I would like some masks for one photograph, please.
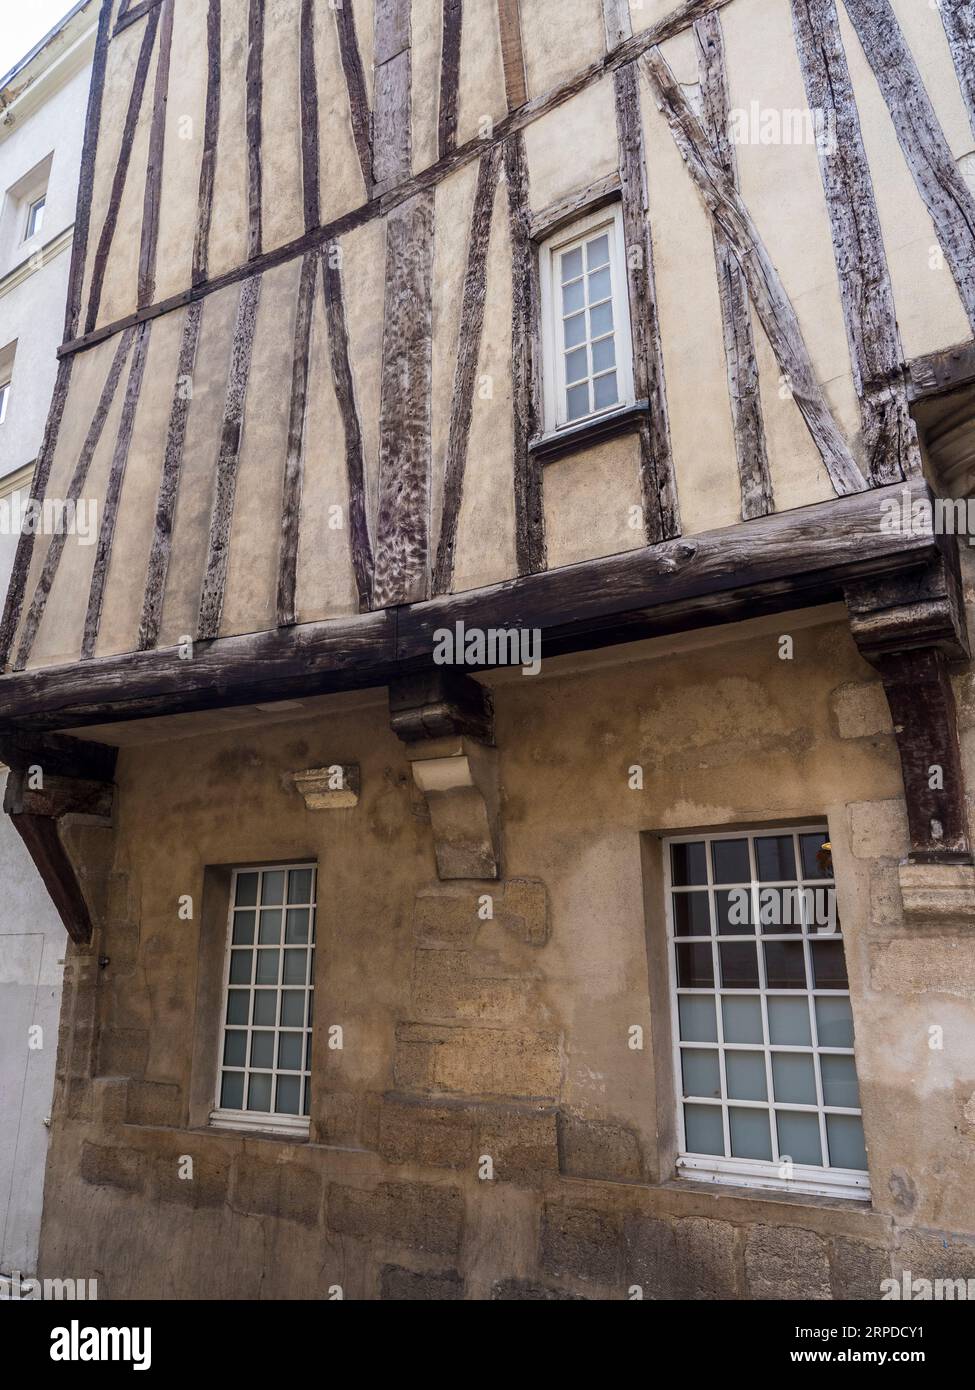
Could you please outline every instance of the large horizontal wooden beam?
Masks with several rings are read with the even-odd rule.
[[[919,479],[604,558],[524,576],[500,584],[370,614],[91,660],[83,663],[10,673],[0,679],[0,736],[19,729],[50,730],[376,686],[432,664],[437,632],[461,622],[468,628],[539,629],[543,657],[841,600],[852,581],[910,571],[930,564],[952,540],[934,535],[931,513],[916,515],[910,531],[891,529],[890,515],[910,515],[912,505],[931,498],[926,483]]]

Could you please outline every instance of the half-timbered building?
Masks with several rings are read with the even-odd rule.
[[[41,1248],[41,1274],[98,1278],[101,1295],[480,1299],[879,1297],[884,1278],[975,1276],[975,890],[968,785],[975,794],[975,696],[965,609],[975,603],[968,509],[975,455],[975,5],[955,0],[103,0],[58,377],[0,629],[0,753],[12,769],[4,807],[32,853],[70,936]],[[69,525],[80,502],[98,509],[94,545]]]

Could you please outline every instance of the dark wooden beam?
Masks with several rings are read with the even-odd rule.
[[[304,456],[304,437],[313,308],[320,259],[317,253],[309,251],[304,260],[299,284],[295,323],[288,435],[283,486],[277,593],[277,620],[279,627],[296,623],[296,577]]]
[[[359,161],[367,199],[372,199],[373,193],[372,120],[367,97],[364,71],[357,38],[353,6],[349,4],[333,6],[339,44],[340,54],[348,95],[353,138]]]
[[[443,0],[440,87],[438,111],[438,155],[443,158],[456,148],[461,45],[463,13],[463,0]]]
[[[457,359],[455,369],[447,449],[443,471],[443,498],[440,532],[433,583],[434,593],[443,593],[451,588],[457,528],[462,498],[475,386],[482,334],[486,293],[486,263],[500,164],[500,152],[496,147],[485,154],[480,164],[474,198],[468,244],[468,258],[461,301]]]
[[[194,241],[191,281],[194,286],[204,285],[208,279],[209,243],[212,218],[219,129],[221,78],[221,0],[209,0],[207,16],[207,77],[204,116],[204,128],[199,185],[197,223]]]
[[[165,154],[165,137],[175,0],[162,0],[159,39],[144,191],[142,227],[138,279],[138,303],[140,308],[153,302],[156,288],[156,265],[161,205],[163,166]]]
[[[516,561],[521,574],[538,572],[546,566],[543,502],[540,469],[531,452],[530,443],[539,431],[540,297],[537,254],[531,238],[528,169],[523,136],[519,132],[504,144],[503,155],[507,188],[512,267],[512,310],[511,361]]]
[[[642,60],[656,100],[667,119],[678,148],[714,220],[720,224],[742,270],[751,298],[782,371],[838,496],[864,489],[867,485],[834,418],[817,379],[795,310],[755,223],[736,188],[719,163],[710,142],[660,49],[652,47]]]
[[[263,198],[262,132],[263,124],[263,59],[265,16],[265,0],[249,0],[248,19],[248,42],[246,72],[246,99],[245,108],[248,164],[247,169],[248,241],[248,259],[252,261],[261,255],[263,244],[262,202]]]
[[[112,0],[101,0],[101,5],[89,88],[79,180],[78,196],[72,245],[64,329],[64,339],[69,340],[75,337],[78,331],[84,275],[88,249],[97,146],[100,128],[103,95],[110,36]]]
[[[304,217],[306,230],[317,228],[321,220],[320,200],[318,79],[316,69],[314,31],[316,5],[314,0],[301,0],[299,47],[300,81],[300,115]]]
[[[909,379],[909,399],[914,402],[945,394],[975,381],[975,341],[970,341],[951,348],[913,359],[908,363]]]
[[[761,401],[759,372],[747,284],[726,233],[718,223],[713,221],[712,230],[722,318],[725,357],[741,495],[741,516],[744,521],[775,510]],[[698,50],[704,125],[719,162],[729,180],[738,188],[738,168],[729,128],[730,100],[723,36],[719,14],[715,12],[698,21],[694,29]]]
[[[184,711],[247,704],[388,683],[392,677],[431,665],[437,632],[461,621],[468,628],[527,627],[541,630],[543,657],[839,601],[853,581],[924,570],[954,545],[954,538],[938,536],[923,518],[905,533],[884,524],[892,509],[932,500],[926,484],[917,478],[908,484],[880,489],[601,559],[527,576],[488,587],[386,611],[197,644],[190,658],[180,647],[101,658],[86,663],[21,672],[0,678],[0,732],[22,729],[55,730]]]
[[[518,109],[527,101],[528,91],[521,27],[520,0],[497,0],[502,59],[508,110]]]
[[[603,0],[602,5],[606,47],[607,52],[611,52],[626,40],[632,37],[632,23],[629,4],[629,0]]]
[[[390,726],[398,738],[407,743],[447,737],[469,737],[489,745],[494,743],[494,726],[493,705],[490,691],[464,672],[451,667],[434,667],[418,673],[394,678],[389,685]]]
[[[860,405],[862,456],[872,484],[883,485],[922,471],[917,432],[908,405],[903,355],[882,231],[852,83],[841,36],[835,0],[792,0],[793,22],[809,106],[828,126],[817,146],[855,386]]]
[[[135,4],[130,0],[123,0],[112,36],[114,38],[131,25],[143,18],[152,10],[161,4],[163,0],[135,0]],[[111,8],[111,0],[108,0],[109,8]]]
[[[383,192],[409,179],[412,171],[412,109],[411,0],[376,0],[374,14],[374,82],[372,172],[376,190]]]
[[[973,135],[975,135],[975,0],[937,0],[962,94],[968,113]]]

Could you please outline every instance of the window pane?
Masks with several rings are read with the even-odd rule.
[[[684,988],[708,988],[713,986],[713,966],[711,944],[691,944],[681,943],[676,945],[678,984]]]
[[[772,1155],[769,1121],[769,1115],[767,1109],[730,1107],[729,1112],[732,1156],[747,1159],[771,1161]]]
[[[720,1098],[720,1076],[717,1051],[692,1048],[694,1049],[682,1049],[681,1055],[683,1086],[683,1092],[685,1096]]]
[[[251,1052],[250,1063],[251,1067],[266,1068],[270,1069],[274,1063],[274,1033],[270,1031],[264,1032],[254,1032],[251,1037]]]
[[[678,936],[708,936],[711,932],[709,902],[708,892],[683,892],[672,894],[674,927],[674,933]]]
[[[230,975],[230,984],[250,984],[251,974],[253,952],[248,950],[231,950]]]
[[[566,392],[567,416],[569,420],[578,419],[589,414],[589,392],[588,384],[573,386]]]
[[[833,878],[832,855],[827,846],[829,842],[827,832],[817,832],[813,834],[800,834],[799,839],[803,878],[808,879]]]
[[[674,886],[698,886],[707,884],[707,876],[705,846],[703,842],[696,841],[671,844],[672,879]]]
[[[283,870],[264,871],[262,882],[262,905],[279,905],[283,902],[285,874]]]
[[[266,1112],[270,1111],[271,1105],[271,1086],[272,1078],[270,1073],[251,1073],[249,1080],[247,1109],[255,1111]]]
[[[747,840],[717,840],[712,843],[712,861],[714,882],[722,884],[735,883],[751,883],[751,874]]]
[[[816,989],[848,989],[848,981],[842,943],[842,941],[813,941],[810,946],[812,958]]]
[[[614,404],[618,403],[618,390],[616,372],[611,372],[595,379],[593,384],[594,394],[594,410],[605,409]]]
[[[812,1042],[809,1016],[808,995],[800,998],[786,998],[769,996],[767,1000],[770,1042],[787,1045],[809,1046]]]
[[[307,954],[305,950],[290,949],[285,951],[285,962],[283,983],[287,985],[304,984],[306,980],[307,970]]]
[[[282,1026],[293,1027],[304,1027],[305,999],[305,994],[304,990],[287,989],[282,992],[281,1016],[280,1021]]]
[[[259,944],[279,944],[281,931],[281,913],[279,909],[261,911],[260,915]]]
[[[590,304],[594,304],[609,297],[611,290],[610,270],[608,266],[588,275],[588,298]]]
[[[717,1042],[717,1030],[714,998],[705,996],[681,995],[678,999],[680,1038],[685,1041],[708,1042]]]
[[[684,1105],[685,1139],[688,1153],[725,1155],[721,1106]]]
[[[822,1166],[820,1128],[818,1115],[800,1111],[776,1110],[776,1119],[780,1158],[790,1158],[796,1164]]]
[[[278,1068],[287,1071],[298,1071],[302,1069],[302,1059],[304,1035],[300,1033],[280,1033],[278,1047]]]
[[[589,310],[590,332],[590,338],[597,338],[611,331],[614,325],[612,301],[608,301]]]
[[[312,899],[312,877],[313,871],[309,869],[291,869],[288,876],[288,903],[308,904]]]
[[[767,1099],[767,1082],[764,1051],[760,1052],[728,1050],[725,1054],[726,1077],[728,1097],[732,1099],[762,1101]]]
[[[592,345],[592,356],[593,372],[603,371],[615,366],[615,339],[612,335],[600,340]]]
[[[755,946],[747,942],[723,942],[719,946],[722,988],[730,989],[757,989],[759,984],[757,956]]]
[[[258,874],[249,872],[237,874],[235,902],[237,906],[254,906],[257,902]]]
[[[278,981],[280,951],[272,949],[264,949],[257,952],[258,958],[256,977],[256,983],[267,985],[276,985]]]
[[[802,906],[795,887],[762,887],[758,894],[758,917],[763,932],[767,934],[799,934],[802,930]]]
[[[818,1038],[820,1046],[833,1047],[852,1047],[854,1042],[853,1020],[849,997],[820,996],[815,999]]]
[[[715,894],[715,901],[719,935],[754,935],[751,887],[718,890]]]
[[[773,989],[806,989],[804,950],[802,942],[780,942],[775,941],[764,943],[767,987]]]
[[[587,349],[582,347],[567,354],[565,372],[567,384],[575,383],[585,378],[588,374],[588,362]]]
[[[560,258],[561,266],[561,280],[564,282],[582,275],[583,270],[582,251],[581,246],[561,254]]]
[[[817,1097],[812,1054],[772,1052],[772,1066],[774,1097],[777,1102],[817,1105]]]
[[[223,1072],[221,1088],[220,1106],[225,1109],[239,1110],[243,1108],[244,1082],[244,1072]]]
[[[862,1170],[866,1170],[867,1166],[862,1121],[859,1116],[852,1116],[829,1114],[826,1118],[827,1139],[831,1166]]]
[[[254,940],[255,916],[254,911],[239,911],[234,913],[234,923],[232,940],[234,944],[252,945]]]
[[[827,1106],[856,1109],[860,1104],[857,1080],[853,1056],[822,1054],[820,1058],[821,1071],[824,1101]]]
[[[756,837],[755,844],[758,878],[763,882],[786,880],[794,880],[796,876],[795,859],[792,836],[778,836]]]
[[[226,1022],[230,1024],[248,1024],[249,991],[244,990],[229,990]]]
[[[577,346],[586,340],[585,313],[580,313],[564,320],[564,342],[567,350]]]
[[[296,944],[307,943],[308,939],[310,910],[306,908],[290,908],[287,912],[285,939],[286,944]]]
[[[725,1042],[763,1044],[763,1037],[760,999],[744,996],[723,996],[722,1003],[723,1032]]]
[[[246,1047],[247,1035],[245,1031],[232,1030],[228,1029],[225,1034],[224,1053],[223,1061],[226,1066],[235,1067],[244,1067],[246,1063]]]
[[[598,237],[594,238],[586,246],[587,259],[587,266],[590,270],[608,263],[609,256],[608,235],[604,233]]]
[[[257,990],[255,994],[253,1024],[257,1026],[274,1026],[276,1022],[277,992],[273,990]]]
[[[287,1076],[281,1075],[277,1080],[275,1109],[277,1113],[298,1115],[300,1108],[301,1086],[301,1076]]]
[[[585,305],[584,281],[580,279],[563,287],[563,316],[578,312]]]

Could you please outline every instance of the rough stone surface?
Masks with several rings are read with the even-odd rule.
[[[498,1280],[492,1287],[491,1294],[492,1301],[586,1301],[585,1296],[540,1285],[527,1280],[515,1279]]]
[[[383,1301],[458,1301],[464,1298],[464,1281],[456,1269],[439,1272],[419,1272],[395,1265],[385,1265],[381,1273],[380,1296]]]
[[[921,995],[936,992],[971,999],[975,991],[975,954],[968,940],[951,937],[936,937],[926,934],[922,940],[899,940],[872,944],[870,950],[870,978],[872,987],[876,990],[902,996]]]
[[[119,1147],[103,1146],[86,1142],[82,1149],[80,1172],[83,1181],[96,1186],[116,1188],[128,1192],[143,1192],[146,1186],[147,1166],[144,1156],[136,1151]]]
[[[398,1027],[394,1072],[397,1087],[404,1090],[452,1092],[470,1095],[492,1095],[552,1098],[558,1093],[561,1071],[558,1035],[517,1029],[504,1030],[473,1026],[441,1027],[410,1023]]]
[[[744,1261],[747,1298],[766,1300],[825,1300],[830,1298],[830,1283],[826,1241],[813,1232],[795,1227],[756,1225],[749,1230],[746,1241]]]
[[[644,1299],[667,1300],[727,1300],[741,1297],[738,1274],[739,1233],[729,1223],[701,1218],[688,1218],[672,1221],[632,1215],[625,1223],[627,1257],[626,1268],[626,1286],[640,1285]]]
[[[245,1154],[238,1160],[234,1186],[234,1206],[241,1210],[281,1217],[313,1226],[318,1220],[321,1205],[322,1181],[319,1175],[293,1164],[265,1162]]]
[[[909,1271],[913,1279],[939,1280],[975,1280],[975,1239],[947,1236],[940,1232],[915,1229],[901,1233],[893,1259],[893,1276],[902,1279],[904,1271]]]
[[[568,1175],[579,1177],[604,1177],[617,1180],[638,1180],[645,1172],[639,1139],[634,1132],[621,1125],[602,1121],[586,1120],[577,1116],[561,1113],[559,1117],[559,1150],[562,1171]]]
[[[618,1285],[622,1277],[623,1261],[623,1238],[619,1218],[593,1209],[562,1203],[546,1203],[542,1214],[540,1260],[542,1270],[555,1277],[568,1277],[604,1285]]]
[[[893,727],[888,705],[881,681],[844,684],[833,691],[830,701],[840,738],[852,739],[892,733]]]
[[[415,1183],[383,1183],[371,1191],[335,1184],[329,1185],[327,1201],[327,1220],[331,1229],[341,1234],[391,1241],[413,1249],[439,1254],[457,1255],[461,1244],[464,1214],[463,1194],[459,1188]]]
[[[849,809],[853,855],[857,858],[868,859],[883,857],[900,858],[907,854],[910,844],[906,808],[903,798],[881,801],[863,801],[850,804]]]
[[[837,1236],[832,1242],[830,1261],[832,1296],[834,1300],[855,1300],[868,1301],[881,1299],[881,1281],[889,1277],[891,1264],[890,1253],[886,1248],[851,1238]]]

